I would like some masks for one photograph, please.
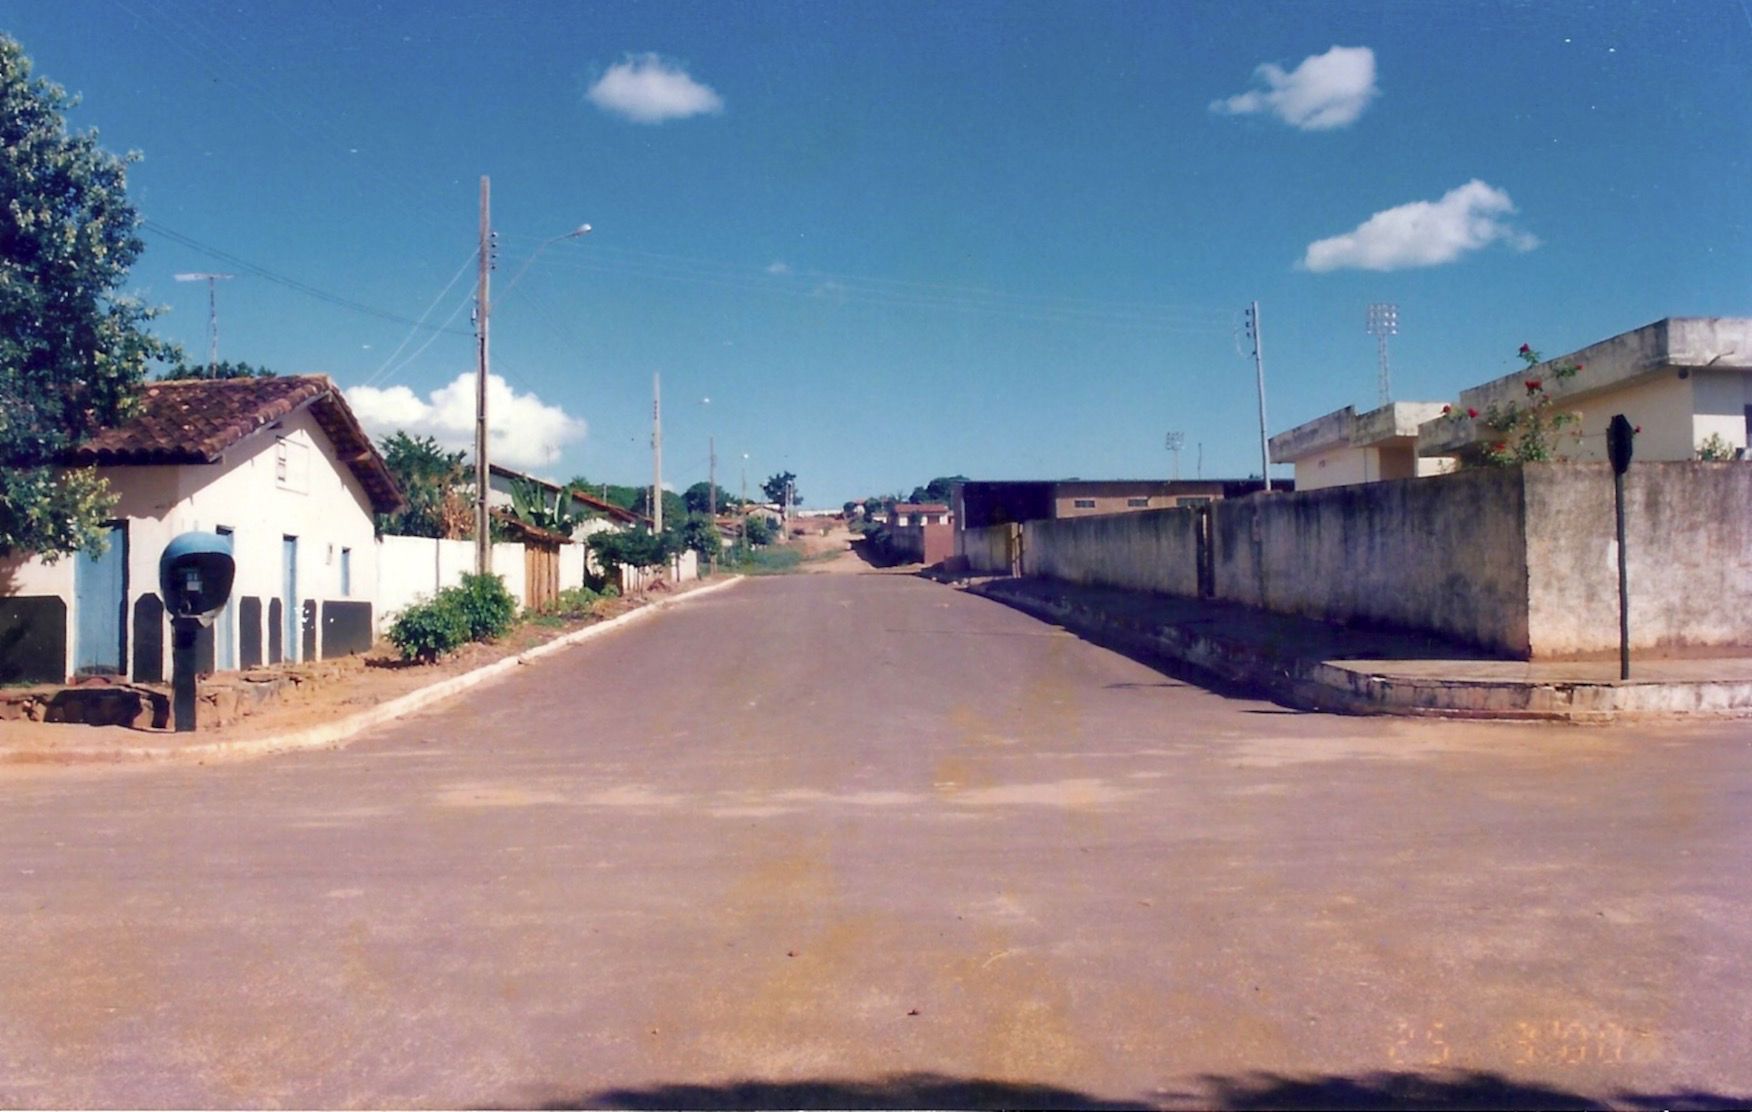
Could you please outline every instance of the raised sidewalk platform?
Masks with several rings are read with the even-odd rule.
[[[1299,708],[1348,713],[1605,722],[1622,719],[1752,716],[1752,654],[1673,657],[1632,656],[1630,681],[1619,681],[1619,660],[1529,662],[1498,659],[1430,636],[1357,629],[1225,603],[1082,586],[1053,580],[1001,578],[970,581],[967,588],[1115,647],[1171,660],[1228,683],[1240,685]]]

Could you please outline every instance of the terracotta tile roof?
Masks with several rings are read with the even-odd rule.
[[[394,512],[404,500],[392,476],[343,397],[325,375],[247,379],[153,381],[143,387],[140,412],[121,425],[101,431],[70,453],[73,464],[106,466],[208,464],[219,462],[224,451],[259,429],[306,407],[333,444],[336,461],[353,471],[370,498],[375,513]]]

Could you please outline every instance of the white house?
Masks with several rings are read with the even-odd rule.
[[[1752,318],[1666,318],[1462,392],[1454,414],[1526,405],[1533,381],[1560,411],[1578,414],[1580,422],[1562,431],[1557,449],[1565,458],[1582,461],[1607,459],[1605,431],[1613,415],[1621,413],[1642,430],[1634,442],[1638,460],[1690,461],[1711,441],[1743,459],[1752,427]],[[1418,452],[1425,456],[1454,455],[1495,435],[1481,420],[1452,416],[1429,420],[1419,429]],[[1569,377],[1559,378],[1556,367],[1575,363],[1581,368]]]
[[[81,445],[67,462],[96,468],[120,498],[104,555],[78,554],[52,562],[33,556],[0,561],[0,681],[60,682],[71,677],[106,675],[157,683],[168,676],[169,622],[158,593],[158,559],[169,539],[189,530],[207,531],[230,537],[237,569],[231,601],[196,648],[203,672],[342,655],[366,649],[374,638],[376,569],[375,515],[399,508],[402,493],[342,396],[324,375],[154,382],[144,386],[140,414]]]
[[[1417,477],[1452,470],[1452,459],[1418,457],[1419,426],[1442,415],[1443,403],[1395,402],[1361,414],[1347,406],[1272,437],[1268,443],[1272,463],[1295,465],[1295,490],[1302,491],[1389,479]]]

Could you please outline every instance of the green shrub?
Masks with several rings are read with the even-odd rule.
[[[496,639],[509,630],[517,615],[518,605],[506,588],[502,579],[496,575],[463,574],[460,587],[446,589],[438,594],[440,602],[449,594],[451,605],[458,609],[467,630],[467,639],[476,641]]]
[[[431,600],[409,606],[391,625],[386,635],[406,659],[429,663],[467,642],[494,639],[508,631],[516,617],[517,605],[498,576],[464,574],[461,586],[444,588]]]
[[[446,602],[442,591],[437,599],[408,606],[392,623],[386,635],[402,654],[403,658],[429,664],[469,640],[466,622],[458,608]]]

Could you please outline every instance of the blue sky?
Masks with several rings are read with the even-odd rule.
[[[904,3],[359,3],[352,0],[0,0],[0,21],[44,75],[83,97],[71,120],[114,150],[140,149],[129,191],[149,224],[132,289],[167,310],[156,326],[198,361],[208,352],[207,286],[176,273],[235,272],[217,287],[220,357],[334,378],[377,431],[402,425],[467,445],[474,349],[468,330],[480,177],[489,175],[500,250],[492,318],[496,460],[560,479],[648,483],[652,374],[663,376],[665,480],[680,487],[705,477],[712,437],[725,487],[791,469],[808,505],[832,505],[958,472],[979,478],[1165,478],[1174,468],[1163,434],[1182,431],[1181,476],[1243,476],[1260,470],[1257,400],[1240,310],[1260,302],[1271,431],[1377,397],[1376,345],[1363,326],[1369,302],[1399,306],[1390,352],[1395,399],[1440,400],[1514,368],[1523,341],[1553,356],[1669,315],[1752,315],[1752,11],[1740,0],[1661,2]],[[549,243],[585,221],[589,236]]]

